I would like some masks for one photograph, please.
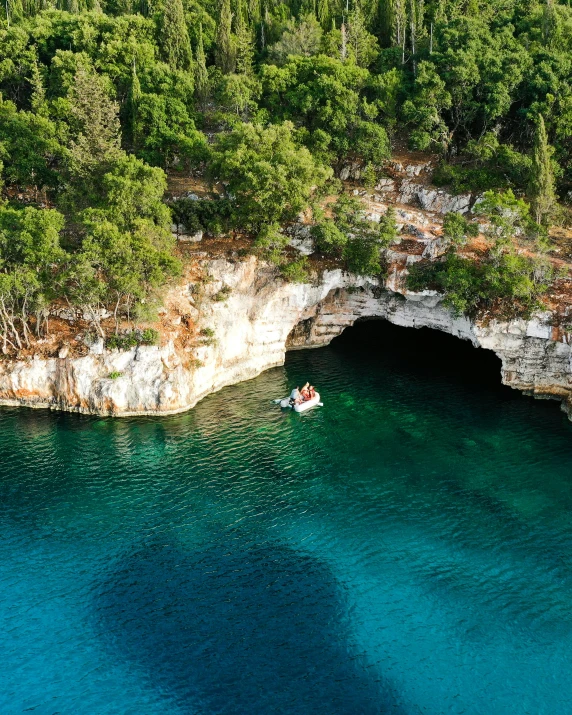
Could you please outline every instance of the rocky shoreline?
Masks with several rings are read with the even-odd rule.
[[[215,296],[223,286],[228,293],[226,301],[204,300],[200,310],[200,324],[208,327],[214,337],[196,349],[191,360],[171,339],[163,346],[138,346],[126,351],[105,350],[99,341],[90,347],[89,355],[79,357],[68,356],[8,361],[0,362],[0,403],[113,416],[166,415],[191,409],[201,398],[224,387],[253,378],[265,370],[283,364],[287,350],[324,346],[360,318],[381,318],[402,326],[435,328],[472,342],[474,346],[492,350],[502,361],[501,375],[503,383],[537,397],[558,399],[572,419],[572,345],[552,327],[550,313],[539,314],[528,320],[492,321],[486,326],[478,325],[463,317],[456,317],[442,305],[441,297],[428,291],[420,294],[395,291],[370,279],[357,278],[339,270],[326,270],[311,283],[297,284],[280,280],[272,268],[252,256],[242,259],[204,259],[203,264],[211,279],[206,290]],[[194,286],[187,284],[177,289],[181,300],[191,297]]]

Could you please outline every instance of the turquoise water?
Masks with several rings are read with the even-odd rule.
[[[498,365],[493,357],[446,336],[371,323],[356,327],[330,348],[290,354],[286,366],[209,397],[188,414],[162,419],[101,419],[27,410],[0,410],[0,622],[1,628],[0,713],[164,713],[423,714],[456,713],[569,715],[572,686],[572,426],[553,403],[536,402],[498,385]],[[270,402],[307,377],[317,384],[326,407],[303,415],[284,412]]]

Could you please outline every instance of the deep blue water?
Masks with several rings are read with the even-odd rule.
[[[162,419],[101,419],[28,410],[0,409],[0,713],[142,714],[177,713],[398,714],[568,715],[572,710],[572,426],[553,403],[535,402],[499,385],[496,359],[447,336],[371,323],[354,329],[329,348],[290,354],[286,366],[209,397],[188,414]],[[303,416],[282,411],[270,402],[307,377],[317,385],[326,406]]]

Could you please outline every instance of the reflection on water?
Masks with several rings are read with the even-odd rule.
[[[7,409],[0,412],[0,615],[3,637],[0,712],[147,713],[499,713],[568,714],[572,677],[568,661],[572,643],[572,428],[554,404],[535,402],[499,385],[499,365],[493,355],[428,331],[401,330],[381,323],[356,327],[330,348],[291,354],[285,366],[209,397],[190,413],[170,418],[114,420]],[[303,415],[282,411],[270,402],[307,378],[318,386],[326,407]]]

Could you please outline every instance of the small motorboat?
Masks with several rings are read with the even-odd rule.
[[[304,412],[316,406],[322,406],[319,393],[316,392],[314,397],[310,399],[300,403],[295,404],[291,396],[284,398],[279,401],[280,407],[285,408],[291,408],[297,413]]]

